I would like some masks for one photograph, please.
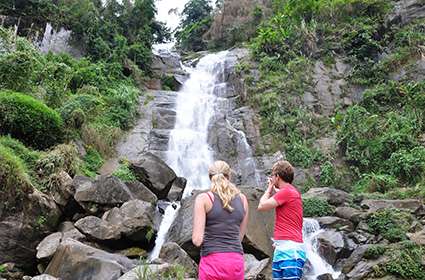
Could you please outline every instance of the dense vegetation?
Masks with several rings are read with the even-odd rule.
[[[0,6],[0,14],[8,16],[8,19],[19,18],[18,36],[11,30],[0,28],[0,134],[1,180],[7,183],[0,192],[8,191],[11,195],[6,197],[6,201],[19,198],[20,189],[27,190],[31,185],[45,192],[56,185],[60,171],[65,171],[72,176],[79,173],[94,177],[106,158],[112,155],[114,145],[124,130],[129,129],[136,117],[138,99],[145,76],[150,75],[151,47],[154,42],[161,42],[168,39],[170,35],[161,23],[155,21],[156,8],[152,0],[123,1],[107,0],[103,6],[102,1],[80,0],[70,1],[1,1]],[[26,38],[34,38],[34,30],[42,31],[47,22],[58,28],[63,27],[72,31],[72,39],[86,56],[78,59],[66,54],[43,54]],[[22,188],[18,188],[18,181],[22,182]]]
[[[425,163],[423,142],[425,111],[425,85],[423,80],[415,78],[415,64],[423,54],[421,45],[425,40],[425,20],[417,20],[405,25],[386,20],[393,7],[392,1],[374,0],[310,0],[306,1],[273,1],[273,15],[260,26],[250,44],[254,60],[242,62],[237,68],[250,85],[251,104],[258,110],[265,145],[257,149],[258,153],[284,150],[289,160],[306,169],[320,167],[320,177],[307,179],[308,186],[302,186],[305,191],[310,186],[335,186],[351,191],[374,193],[375,197],[405,198],[425,195]],[[318,61],[324,62],[324,67],[334,67],[335,63],[344,63],[350,67],[345,77],[348,83],[342,90],[342,95],[349,95],[355,87],[365,89],[360,102],[353,105],[337,104],[331,113],[307,107],[303,101],[304,94],[315,91],[314,73]],[[330,154],[318,150],[317,139],[336,136],[336,146]],[[250,73],[254,66],[261,72],[257,79]],[[394,75],[400,71],[406,74],[395,81]],[[344,164],[336,159],[343,158]]]

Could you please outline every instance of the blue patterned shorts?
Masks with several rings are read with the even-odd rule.
[[[301,280],[303,273],[303,268],[306,261],[306,254],[303,243],[299,243],[291,241],[283,240],[275,240],[275,249],[273,257],[272,270],[272,274],[273,280]]]

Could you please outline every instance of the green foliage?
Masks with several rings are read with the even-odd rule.
[[[184,280],[185,278],[185,276],[186,270],[184,266],[178,264],[174,264],[171,268],[164,272],[165,273],[161,276],[165,278],[161,278],[163,279],[178,280]]]
[[[304,198],[303,201],[303,216],[306,217],[317,217],[328,216],[333,214],[335,209],[325,200],[317,198]]]
[[[91,147],[89,147],[85,156],[84,155],[82,166],[81,164],[80,169],[84,175],[91,177],[95,177],[97,172],[102,166],[104,162],[104,160],[98,151],[97,151]]]
[[[382,256],[383,256],[387,249],[385,246],[381,245],[370,245],[367,249],[363,256],[364,258],[369,259],[376,259]]]
[[[333,186],[336,180],[336,171],[332,162],[328,161],[327,161],[321,165],[320,168],[320,178],[319,180],[320,186],[326,187]]]
[[[392,274],[402,278],[403,279],[415,280],[418,279],[425,279],[425,269],[422,264],[425,253],[425,248],[410,242],[406,242],[402,244],[402,249],[396,248],[398,249],[391,250],[390,258],[389,262],[385,264],[385,271]]]
[[[133,182],[137,181],[137,179],[134,173],[130,170],[128,161],[123,161],[125,162],[120,163],[119,167],[112,173],[112,175],[117,177],[123,181],[126,182]]]
[[[211,16],[212,8],[208,0],[191,0],[186,3],[182,13],[182,19],[178,28],[175,34],[179,47],[184,50],[188,50],[199,51],[205,49],[207,45],[205,41],[202,38],[203,34],[207,32],[211,25]]]
[[[37,170],[37,174],[42,178],[46,178],[51,175],[63,171],[67,172],[69,175],[74,176],[78,168],[79,163],[77,150],[75,146],[70,144],[62,144],[55,147],[48,152],[42,155],[35,165],[35,169]]]
[[[289,145],[288,146],[286,150],[287,156],[289,161],[294,163],[301,167],[306,168],[308,168],[312,166],[314,162],[319,161],[321,158],[320,152],[317,150],[313,148],[308,147],[305,143],[300,143],[294,142]]]
[[[30,168],[34,167],[35,163],[40,157],[41,156],[40,152],[34,151],[28,148],[18,140],[11,138],[13,137],[7,136],[1,136],[0,139],[0,145],[9,149],[18,157],[24,162],[26,166]]]
[[[176,32],[176,38],[178,42],[179,47],[185,50],[199,51],[203,50],[207,47],[207,43],[202,38],[203,34],[207,32],[210,27],[211,23],[211,18],[209,17],[196,22],[192,23],[186,26],[180,30]]]
[[[408,239],[406,238],[406,233],[409,228],[412,221],[412,216],[408,213],[399,209],[386,208],[377,211],[370,215],[367,220],[368,225],[374,234],[380,234],[386,239],[391,242],[396,242]]]
[[[68,127],[75,128],[80,128],[85,123],[87,119],[92,118],[96,114],[96,110],[98,110],[101,103],[100,99],[96,96],[84,94],[79,94],[71,97],[59,110],[62,117],[65,123]]]
[[[419,146],[408,151],[406,150],[400,150],[392,154],[390,158],[386,164],[388,167],[388,172],[404,181],[404,182],[415,183],[424,178],[425,170],[425,147]]]
[[[8,213],[14,209],[19,211],[21,204],[21,202],[25,195],[31,191],[32,189],[28,175],[26,172],[26,169],[21,159],[14,154],[12,150],[0,144],[0,181],[2,182],[0,185],[0,195],[2,202],[0,208],[1,212],[6,212]]]
[[[20,93],[5,91],[0,91],[0,134],[8,134],[20,140],[27,145],[41,149],[47,148],[57,143],[61,140],[63,131],[63,122],[59,114],[34,98]]]
[[[376,192],[385,193],[389,191],[393,190],[400,186],[398,180],[394,177],[390,175],[382,174],[367,173],[363,174],[361,180],[357,182],[356,186],[353,188],[358,192],[367,192],[372,193]]]

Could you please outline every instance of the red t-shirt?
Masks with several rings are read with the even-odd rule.
[[[275,216],[274,239],[279,240],[291,240],[297,242],[303,242],[302,234],[303,218],[303,209],[301,195],[295,187],[290,184],[287,184],[278,191],[273,197],[277,202],[279,206],[275,208]]]

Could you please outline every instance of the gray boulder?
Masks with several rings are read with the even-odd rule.
[[[151,279],[161,279],[161,275],[167,271],[173,266],[167,263],[161,264],[146,264],[148,263],[139,265],[119,278],[118,280],[130,280]]]
[[[58,278],[51,276],[47,274],[43,274],[32,278],[31,280],[59,280]]]
[[[356,244],[345,236],[342,232],[340,232],[333,230],[328,230],[323,232],[318,235],[317,239],[319,243],[319,250],[320,254],[326,261],[332,265],[336,264],[336,261],[343,258],[347,258],[356,247]]]
[[[423,203],[419,200],[415,199],[395,200],[380,200],[366,199],[361,202],[361,206],[363,209],[367,209],[369,214],[377,211],[381,209],[390,208],[395,208],[407,210],[412,213],[415,213],[423,209]]]
[[[346,219],[352,222],[357,225],[360,221],[360,220],[364,218],[362,211],[356,209],[351,207],[337,207],[335,211],[335,215],[341,218]]]
[[[94,214],[104,210],[99,208],[105,208],[107,209],[121,204],[134,198],[133,195],[129,189],[121,180],[116,177],[108,175],[102,175],[94,181],[87,177],[77,176],[74,179],[73,184],[76,189],[74,199],[87,211]]]
[[[159,257],[166,262],[172,264],[178,264],[182,265],[185,269],[187,276],[192,277],[196,277],[198,268],[197,264],[193,260],[177,243],[171,242],[167,242],[169,243],[165,243],[161,249]]]
[[[354,226],[352,222],[348,220],[342,218],[330,216],[327,216],[323,217],[319,217],[315,219],[318,221],[322,228],[330,228],[340,230],[342,230],[346,232],[351,232],[354,230]]]
[[[109,253],[86,245],[77,241],[70,239],[66,239],[61,243],[52,260],[49,264],[45,273],[64,280],[87,280],[92,279],[115,280],[135,266],[135,262],[123,256]]]
[[[41,243],[37,246],[37,253],[36,255],[37,259],[42,259],[49,258],[54,255],[55,252],[61,241],[62,235],[62,233],[58,232],[51,234],[43,239]]]
[[[313,188],[303,195],[303,198],[319,198],[325,200],[330,204],[334,205],[335,206],[340,206],[347,202],[349,195],[347,192],[340,190],[332,188],[326,187],[322,188]]]
[[[118,227],[99,218],[94,216],[89,216],[76,221],[75,225],[78,229],[86,235],[97,240],[117,240],[121,238],[121,233]]]
[[[69,200],[72,196],[74,192],[74,190],[72,184],[72,179],[69,175],[69,174],[64,171],[60,171],[56,176],[55,179],[56,179],[54,184],[52,184],[50,192],[55,202],[59,205],[63,207],[66,206]]]
[[[6,263],[11,262],[15,263],[17,267],[32,269],[34,264],[36,252],[36,248],[45,235],[53,231],[58,225],[61,214],[62,214],[57,205],[52,198],[36,190],[35,190],[22,201],[22,211],[18,211],[7,215],[3,214],[0,219],[0,263]]]
[[[267,266],[269,263],[270,259],[268,258],[261,260],[257,260],[254,255],[248,254],[244,254],[245,272],[245,279],[250,280],[256,280],[259,275]]]
[[[156,156],[151,153],[146,153],[142,155],[140,160],[136,162],[132,162],[130,167],[135,174],[139,182],[141,182],[155,194],[157,195],[158,199],[165,199],[173,183],[177,176],[174,172],[166,163]]]
[[[155,194],[151,191],[144,185],[137,181],[135,182],[130,182],[126,183],[127,186],[130,191],[133,195],[135,199],[143,200],[152,204],[155,204],[158,200]]]
[[[175,181],[174,181],[170,190],[168,194],[167,199],[170,201],[180,201],[182,197],[183,193],[187,183],[187,181],[185,178],[181,177],[177,177]]]

